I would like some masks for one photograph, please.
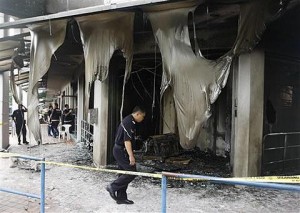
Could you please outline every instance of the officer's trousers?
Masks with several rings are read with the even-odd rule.
[[[20,134],[22,130],[23,143],[26,142],[26,126],[21,123],[22,124],[17,123],[16,126],[16,132],[18,139],[19,144],[21,141],[21,134]]]
[[[127,193],[126,191],[128,187],[128,184],[136,177],[133,175],[120,174],[118,178],[114,181],[112,182],[111,186],[113,191],[116,191],[117,193],[116,195],[118,200],[123,200],[127,199]],[[115,145],[113,149],[113,154],[118,164],[118,168],[121,170],[132,171],[136,171],[136,166],[131,166],[130,164],[129,157],[125,148],[123,148],[117,145]]]

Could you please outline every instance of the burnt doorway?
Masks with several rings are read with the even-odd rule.
[[[142,145],[141,142],[149,136],[160,133],[160,89],[162,74],[161,60],[160,55],[150,54],[142,54],[144,55],[134,56],[132,66],[131,74],[125,86],[123,111],[122,116],[124,117],[131,113],[134,107],[138,105],[143,106],[146,110],[146,115],[145,119],[142,123],[137,125],[137,135],[140,138],[135,145],[135,149],[140,149]],[[115,133],[120,122],[120,112],[122,101],[122,92],[126,61],[123,57],[121,51],[116,51],[113,56],[110,62],[109,69],[109,116],[108,145],[107,162],[110,163],[114,161],[112,151],[115,137]]]
[[[264,101],[265,105],[264,116],[264,136],[263,147],[264,151],[263,156],[263,174],[296,174],[300,169],[300,89],[300,73],[299,69],[300,63],[289,57],[274,55],[267,55],[266,60],[265,87],[265,96]]]
[[[299,26],[300,22],[300,4],[289,10],[281,17],[269,25],[263,39],[266,52],[265,57],[265,93],[264,102],[265,106],[264,115],[264,125],[263,158],[262,175],[275,174],[298,174],[300,170],[300,56],[300,51],[299,47],[300,41],[300,29],[294,26]]]

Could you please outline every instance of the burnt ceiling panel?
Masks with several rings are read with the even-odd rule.
[[[285,55],[296,56],[299,61],[300,55],[300,27],[299,29],[300,23],[300,4],[296,5],[287,12],[283,14],[283,16],[271,23],[267,28],[266,32],[263,37],[263,43],[267,50],[270,52],[276,53],[281,55]]]
[[[0,0],[0,12],[9,15],[21,18],[25,18],[38,16],[45,15],[45,0]]]

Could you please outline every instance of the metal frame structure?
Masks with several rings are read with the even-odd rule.
[[[82,143],[83,141],[86,146],[87,146],[90,151],[92,151],[93,145],[93,133],[91,131],[91,127],[92,127],[94,126],[86,121],[82,120],[81,121],[81,138],[80,136]]]
[[[288,145],[288,136],[295,135],[299,135],[300,137],[300,132],[289,132],[285,133],[271,133],[264,136],[263,141],[262,161],[262,172],[260,173],[264,174],[265,170],[265,165],[276,164],[282,163],[282,171],[286,170],[285,169],[285,162],[290,161],[296,160],[300,160],[300,158],[291,158],[287,159],[287,150],[291,148],[300,148],[300,143],[297,144],[299,145]],[[266,151],[278,150],[282,150],[283,148],[283,155],[281,160],[271,161],[265,162]],[[269,137],[276,137],[278,138],[280,136],[284,136],[284,142],[283,146],[278,146],[267,148],[266,147],[266,139]]]
[[[43,213],[45,212],[45,158],[40,158],[28,156],[19,156],[17,155],[12,157],[25,159],[39,161],[41,164],[40,183],[40,195],[32,194],[18,191],[4,188],[0,188],[0,191],[10,193],[28,197],[33,198],[40,199],[40,212]]]

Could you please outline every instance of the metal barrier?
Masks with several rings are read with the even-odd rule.
[[[81,141],[84,142],[85,146],[86,144],[88,148],[91,152],[92,151],[93,145],[93,125],[83,120],[81,120]]]
[[[30,160],[34,160],[40,162],[41,162],[41,167],[40,182],[40,195],[33,194],[22,192],[4,188],[0,188],[0,191],[10,193],[19,195],[33,198],[40,199],[40,212],[43,213],[45,212],[45,162],[44,164],[45,158],[38,158],[29,156],[15,155],[12,157],[26,159]]]
[[[149,177],[161,179],[161,212],[166,213],[167,195],[167,179],[182,179],[188,181],[208,181],[219,184],[242,185],[255,187],[266,188],[291,191],[300,192],[300,185],[284,184],[272,183],[268,182],[264,182],[261,180],[252,181],[248,181],[247,178],[227,178],[207,176],[202,175],[184,174],[167,172],[163,172],[159,174],[154,173],[136,172],[120,170],[115,170],[83,166],[54,162],[47,162],[40,158],[21,156],[12,154],[11,156],[22,158],[35,160],[40,161],[37,163],[41,163],[41,196],[14,191],[6,189],[0,189],[0,191],[8,192],[21,195],[35,198],[39,198],[41,200],[40,211],[42,213],[44,213],[45,209],[45,164],[74,168],[104,172],[108,173],[112,173],[133,175],[145,177]],[[292,182],[299,183],[300,179],[300,176],[294,176],[290,177],[295,180]],[[283,179],[287,179],[287,177],[276,177],[278,180]],[[265,179],[269,177],[262,177],[260,178]]]
[[[283,173],[285,170],[285,166],[287,161],[291,161],[300,160],[300,156],[298,156],[295,158],[287,158],[287,153],[288,149],[293,148],[300,148],[300,140],[295,140],[299,143],[295,145],[288,145],[288,136],[292,136],[299,135],[300,137],[300,132],[289,132],[287,133],[272,133],[268,134],[263,137],[263,142],[262,161],[262,175],[264,174],[266,169],[265,168],[266,165],[277,164],[282,164],[282,169]],[[278,160],[268,161],[266,159],[266,151],[275,151],[277,150],[282,150],[283,152],[281,157],[282,158]],[[267,148],[266,149],[267,142],[267,138],[273,137],[280,140],[280,136],[284,136],[284,138],[283,145],[273,147],[271,146]]]
[[[273,189],[284,190],[300,192],[300,186],[298,185],[282,184],[271,183],[255,182],[239,180],[224,178],[208,176],[199,175],[183,174],[167,172],[162,172],[162,176],[161,185],[162,189],[161,204],[162,202],[161,211],[162,213],[166,213],[166,205],[167,197],[166,199],[167,187],[167,178],[176,178],[198,180],[206,180],[210,181],[214,183],[222,184],[239,185],[251,186],[263,188],[269,188]]]
[[[268,179],[269,177],[265,177],[235,178],[225,178],[208,176],[187,174],[171,173],[170,172],[154,173],[136,172],[120,170],[114,170],[110,169],[98,168],[83,166],[67,164],[63,163],[51,162],[44,162],[47,164],[73,168],[77,168],[81,169],[90,170],[109,173],[122,174],[133,175],[145,177],[149,177],[161,179],[161,212],[166,213],[167,193],[167,178],[174,179],[183,179],[187,181],[196,181],[194,180],[203,181],[210,181],[214,183],[222,184],[239,185],[251,186],[256,187],[283,190],[293,191],[300,192],[300,185],[285,184],[271,183],[270,182],[274,182],[274,178],[278,180],[277,181],[283,183],[279,180],[284,180],[288,179],[286,176],[282,177],[271,177],[268,183],[263,179]],[[300,183],[300,176],[293,176],[291,178],[295,180],[291,183]]]

